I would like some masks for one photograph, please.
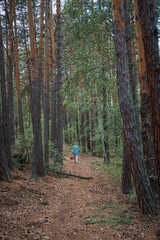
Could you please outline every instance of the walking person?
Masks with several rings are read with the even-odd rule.
[[[74,160],[76,164],[78,160],[78,155],[80,151],[80,148],[76,145],[74,145],[72,149],[72,153],[74,156]]]

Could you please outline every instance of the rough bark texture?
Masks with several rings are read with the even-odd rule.
[[[117,71],[117,83],[119,104],[124,126],[124,130],[126,135],[126,141],[127,147],[132,157],[131,166],[137,196],[140,209],[144,214],[157,215],[158,213],[155,197],[152,191],[144,161],[140,146],[140,143],[138,135],[138,130],[136,121],[134,108],[132,99],[130,83],[129,74],[129,65],[127,51],[125,32],[124,13],[124,8],[125,0],[113,0],[113,18],[115,50],[116,55]]]
[[[130,165],[131,160],[130,151],[128,151],[126,141],[125,131],[123,129],[123,155],[122,174],[122,180],[121,184],[122,190],[123,193],[127,194],[132,190],[131,179],[131,163]],[[129,66],[129,71],[130,81],[132,93],[133,103],[135,102],[134,99],[135,94],[134,82],[132,76],[132,70],[131,51],[131,43],[130,30],[130,26],[129,11],[128,0],[126,0],[125,3],[124,7],[125,15],[125,26],[126,33],[125,31],[126,39],[126,44],[128,56]],[[139,126],[138,123],[137,125]]]
[[[56,137],[57,137],[57,149],[60,155],[62,155],[63,149],[63,121],[62,102],[62,37],[61,18],[61,13],[60,0],[56,0],[57,8],[57,127],[58,133]],[[61,162],[62,164],[62,159]]]
[[[13,45],[14,41],[13,30],[13,5],[12,0],[10,0],[9,3],[9,47],[8,66],[8,100],[9,118],[9,122],[10,140],[10,144],[13,145],[15,144],[15,139],[14,122],[14,105],[13,88]]]
[[[6,181],[10,180],[10,174],[9,167],[7,166],[12,166],[11,156],[10,151],[9,132],[8,113],[8,109],[6,96],[6,92],[5,73],[4,61],[3,46],[2,35],[1,16],[0,19],[0,90],[1,94],[0,101],[0,144],[0,180],[4,180]],[[1,110],[2,107],[2,112]]]
[[[15,31],[14,46],[14,69],[16,84],[17,93],[18,107],[19,126],[19,130],[21,134],[24,134],[24,130],[23,117],[22,107],[21,94],[21,88],[20,79],[19,64],[19,60],[18,43],[17,26],[16,18],[15,1],[13,1],[14,5],[14,27]]]
[[[152,114],[154,131],[155,145],[155,152],[156,166],[159,184],[160,187],[160,65],[159,58],[158,39],[158,35],[157,24],[155,4],[156,4],[155,0],[147,0],[144,2],[139,0],[135,0],[135,3],[137,3],[138,10],[139,14],[141,28],[142,38],[144,46],[144,53],[146,65],[147,77],[151,96],[152,108]],[[160,196],[160,191],[159,194]]]
[[[136,34],[137,40],[138,54],[139,66],[139,70],[141,97],[141,117],[142,131],[142,135],[143,151],[147,169],[152,188],[156,193],[157,191],[157,182],[156,175],[155,156],[155,147],[154,134],[152,118],[152,110],[151,97],[151,93],[149,87],[149,83],[147,75],[147,71],[145,57],[145,51],[143,42],[142,35],[140,20],[137,1],[136,0],[134,6],[135,12]]]
[[[45,160],[45,165],[47,169],[49,166],[49,151],[48,147],[49,135],[49,68],[48,64],[49,58],[49,21],[49,11],[48,0],[45,0],[45,35],[44,54],[44,86],[43,90],[44,112],[44,142]]]
[[[123,129],[123,153],[122,170],[122,174],[121,187],[122,191],[124,194],[128,194],[132,192],[131,175],[131,155],[130,155],[128,150],[127,147],[125,132]]]
[[[51,112],[51,142],[54,144],[56,144],[56,68],[55,51],[54,38],[53,25],[53,21],[52,4],[52,0],[51,3],[51,7],[50,22],[50,26],[51,44],[51,58],[52,76],[52,95]]]
[[[41,131],[41,116],[40,95],[40,79],[38,79],[37,75],[36,54],[36,48],[35,35],[34,24],[32,14],[32,9],[31,0],[27,0],[28,14],[29,29],[30,43],[30,49],[31,69],[31,84],[32,104],[32,117],[33,123],[34,143],[33,149],[32,164],[32,176],[35,180],[39,176],[44,176],[45,174],[43,162],[42,138]]]

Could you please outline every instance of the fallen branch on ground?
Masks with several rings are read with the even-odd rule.
[[[73,174],[60,171],[54,170],[50,170],[53,172],[58,174],[63,175],[74,177],[75,177],[88,180],[93,179],[92,177],[85,177],[78,175]]]

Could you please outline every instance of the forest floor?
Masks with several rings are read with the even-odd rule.
[[[121,193],[120,184],[103,170],[100,166],[103,160],[95,157],[90,157],[80,153],[78,163],[74,163],[70,158],[71,154],[65,152],[64,170],[73,174],[80,175],[86,177],[92,177],[93,179],[88,180],[75,177],[60,176],[52,172],[36,181],[31,179],[31,170],[29,165],[22,171],[16,168],[12,173],[12,183],[1,182],[0,189],[0,239],[7,240],[18,240],[23,239],[31,240],[35,239],[39,240],[43,240],[47,239],[52,240],[114,240],[124,239],[131,240],[141,240],[146,239],[151,240],[160,239],[160,217],[149,217],[141,215],[136,201],[130,199],[129,195],[125,195]]]

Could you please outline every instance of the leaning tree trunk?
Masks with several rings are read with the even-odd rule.
[[[63,123],[62,100],[62,36],[61,17],[61,13],[60,0],[56,0],[57,10],[57,129],[58,133],[56,137],[57,139],[57,149],[60,155],[62,156],[63,151]],[[62,157],[61,157],[59,161],[61,163],[63,163]]]
[[[131,166],[136,192],[138,198],[138,202],[141,212],[145,214],[157,215],[158,213],[155,196],[154,196],[148,177],[146,168],[140,146],[140,141],[138,135],[138,129],[135,116],[135,112],[132,99],[130,83],[129,74],[129,65],[127,52],[125,32],[125,24],[124,20],[125,18],[124,13],[124,8],[125,0],[113,0],[113,9],[114,37],[116,58],[117,68],[117,83],[119,104],[124,126],[124,130],[126,135],[126,143],[132,157]]]
[[[147,0],[145,1],[135,0],[135,4],[137,4],[138,12],[140,13],[139,16],[140,20],[142,37],[144,48],[144,54],[145,58],[147,75],[149,88],[150,89],[152,108],[152,114],[154,131],[155,145],[155,152],[156,166],[158,178],[159,185],[160,187],[160,64],[159,59],[158,36],[157,24],[156,13],[156,5],[155,0]],[[159,190],[159,194],[160,196],[160,192]]]
[[[139,65],[140,89],[141,99],[141,117],[142,131],[142,135],[143,151],[147,169],[152,188],[156,193],[157,191],[157,184],[156,173],[155,154],[155,147],[154,134],[152,118],[152,112],[151,95],[148,78],[147,75],[147,70],[145,56],[145,51],[143,42],[142,37],[141,25],[140,20],[137,2],[136,0],[135,2],[134,8],[135,12],[136,36],[137,38],[138,55]]]

